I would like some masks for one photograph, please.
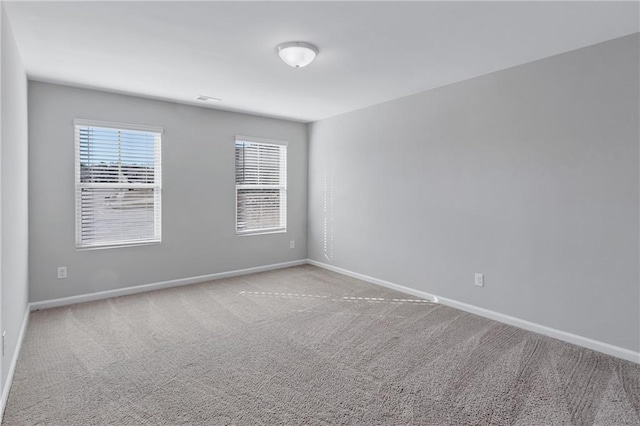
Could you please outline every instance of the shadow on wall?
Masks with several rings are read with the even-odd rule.
[[[331,263],[333,259],[334,247],[334,204],[333,181],[326,173],[323,176],[323,253],[328,262]]]

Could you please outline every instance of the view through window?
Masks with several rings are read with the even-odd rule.
[[[286,232],[287,178],[287,147],[285,142],[238,136],[235,143],[236,187],[236,233],[243,234],[269,232]]]
[[[76,247],[81,248],[115,246],[156,242],[161,241],[161,137],[162,129],[92,122],[81,120],[75,120],[76,176]]]

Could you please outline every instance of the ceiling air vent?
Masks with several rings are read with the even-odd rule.
[[[199,95],[195,98],[198,100],[203,101],[209,101],[220,102],[223,100],[221,99],[209,96],[203,95]]]

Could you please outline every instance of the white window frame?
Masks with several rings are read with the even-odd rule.
[[[75,173],[75,199],[76,249],[82,250],[112,248],[154,244],[162,243],[162,215],[161,200],[162,178],[161,163],[162,165],[161,146],[163,128],[159,127],[108,122],[82,119],[74,119]],[[154,133],[154,183],[81,183],[80,137],[79,128],[86,127],[133,132]],[[154,189],[154,205],[157,209],[154,213],[154,237],[147,239],[123,240],[115,242],[87,244],[83,243],[82,228],[82,208],[81,191],[86,188],[143,189]]]
[[[288,226],[288,198],[287,194],[288,180],[288,142],[286,141],[265,138],[241,135],[236,135],[234,143],[234,163],[235,165],[235,145],[239,142],[252,142],[257,144],[283,146],[285,147],[284,185],[242,185],[235,184],[235,230],[237,236],[243,236],[267,234],[278,233],[286,233]],[[266,228],[238,231],[238,189],[279,189],[284,192],[284,200],[281,200],[281,208],[285,211],[280,213],[284,218],[284,227]],[[234,181],[235,183],[235,174],[237,171],[234,165]]]

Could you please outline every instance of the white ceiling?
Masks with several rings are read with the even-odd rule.
[[[633,33],[640,31],[638,2],[213,2],[174,2],[4,2],[28,74],[31,79],[88,87],[308,122],[317,120]],[[276,52],[276,45],[287,41],[305,41],[317,45],[321,51],[315,61],[307,68],[295,69],[283,64]],[[204,104],[194,99],[199,94],[222,98],[222,102]]]

